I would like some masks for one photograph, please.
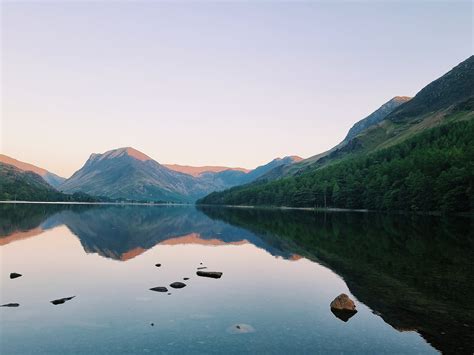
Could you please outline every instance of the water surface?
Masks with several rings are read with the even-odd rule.
[[[473,263],[474,239],[471,219],[462,218],[414,217],[356,213],[318,213],[306,211],[294,211],[144,206],[0,205],[1,304],[18,302],[19,308],[0,308],[1,326],[0,353],[243,353],[437,353],[473,353],[474,304],[467,295],[473,295]],[[357,304],[358,313],[345,322],[331,314],[329,304],[339,293],[347,293]],[[221,279],[202,278],[195,274],[199,266],[224,273]],[[69,296],[77,296],[61,305],[53,305],[49,301]],[[149,291],[155,286],[167,286],[171,294]],[[187,283],[184,289],[171,289],[168,285],[176,281]],[[9,272],[20,272],[22,277],[10,281]]]

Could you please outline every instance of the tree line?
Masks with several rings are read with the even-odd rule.
[[[197,202],[201,204],[252,205],[307,207],[328,207],[358,209],[463,212],[474,211],[474,120],[446,124],[427,130],[394,146],[377,151],[367,155],[348,159],[311,172],[270,182],[262,181],[210,194]]]

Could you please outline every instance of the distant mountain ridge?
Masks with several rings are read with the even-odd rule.
[[[0,153],[0,163],[2,163],[14,166],[22,171],[30,171],[35,173],[39,175],[48,183],[52,186],[56,188],[63,182],[66,180],[66,179],[37,166],[24,162],[18,160]]]
[[[169,168],[165,165],[160,164],[145,154],[131,147],[126,147],[108,151],[102,154],[92,154],[83,167],[77,171],[58,188],[65,193],[82,192],[92,195],[103,196],[114,199],[125,199],[147,201],[193,202],[211,192],[250,182],[276,166],[289,164],[301,158],[293,157],[278,158],[267,164],[248,172],[242,169],[235,169],[220,167],[214,167],[213,171],[207,171],[207,168],[174,166],[175,170]],[[190,171],[193,175],[181,172],[182,171]]]
[[[212,166],[194,166],[174,164],[162,164],[166,167],[171,170],[183,173],[197,177],[205,173],[219,173],[223,171],[229,171],[227,170],[235,171],[239,171],[244,173],[248,173],[252,170],[238,167]]]

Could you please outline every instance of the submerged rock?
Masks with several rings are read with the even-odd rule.
[[[77,296],[70,296],[72,297],[68,297],[59,299],[57,299],[49,302],[52,303],[54,305],[64,304],[67,301],[71,300]]]
[[[172,282],[174,283],[170,284],[170,287],[177,289],[183,288],[187,285],[181,282]]]
[[[345,294],[341,294],[334,299],[330,304],[331,312],[339,319],[346,322],[353,316],[357,313],[356,307],[354,302]]]
[[[10,279],[14,279],[22,276],[23,275],[18,273],[12,272],[14,273],[10,273]]]
[[[242,323],[238,323],[240,324],[235,324],[227,328],[227,332],[233,334],[238,334],[251,333],[255,332],[255,330],[251,325]]]
[[[197,271],[196,275],[203,277],[215,278],[216,279],[221,278],[222,274],[223,274],[222,272],[206,271]]]
[[[161,267],[161,264],[157,263],[159,264],[155,264],[156,267]]]
[[[350,299],[348,295],[344,294],[341,294],[335,298],[331,303],[330,305],[331,309],[344,310],[355,310],[356,308],[355,303]]]
[[[156,287],[150,288],[150,290],[158,292],[166,292],[169,290],[165,287],[163,287],[159,286],[161,287]]]
[[[207,267],[198,267],[197,270],[207,269]]]
[[[189,280],[189,277],[184,277],[183,280]]]
[[[18,307],[21,305],[18,303],[6,303],[8,304],[4,304],[0,306],[1,307]]]

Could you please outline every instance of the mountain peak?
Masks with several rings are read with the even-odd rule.
[[[92,153],[91,158],[98,158],[98,160],[118,158],[119,157],[125,156],[129,156],[133,158],[142,161],[154,160],[145,154],[131,147],[121,147],[123,148],[119,148],[108,151],[102,154],[93,154]]]
[[[368,116],[361,120],[355,123],[349,131],[343,142],[347,142],[368,128],[374,125],[379,123],[383,120],[393,111],[401,105],[411,100],[411,97],[405,96],[395,96],[381,106],[375,111]]]

